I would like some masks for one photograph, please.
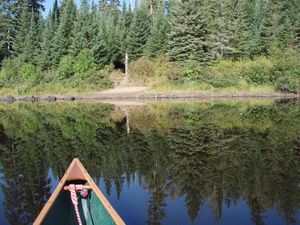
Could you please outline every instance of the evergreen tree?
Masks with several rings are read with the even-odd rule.
[[[53,53],[54,64],[58,64],[62,56],[68,54],[72,41],[71,36],[72,34],[74,21],[76,17],[76,7],[73,0],[64,0],[63,3],[61,11],[59,26],[53,41],[54,44]]]
[[[166,16],[165,16],[163,7],[161,7],[157,12],[154,18],[153,27],[152,25],[151,31],[151,35],[148,40],[147,45],[146,54],[150,57],[154,57],[160,54],[165,53],[167,49],[168,37],[169,27]]]
[[[230,14],[232,13],[230,5],[230,1],[226,0],[213,0],[209,6],[209,34],[208,41],[210,50],[213,58],[221,59],[229,55],[232,50],[230,46],[230,41],[232,33],[232,26],[230,18]]]
[[[50,11],[50,15],[46,18],[44,29],[42,33],[41,50],[39,59],[39,63],[42,69],[45,70],[50,69],[50,68],[53,64],[52,65],[53,57],[53,51],[52,53],[53,45],[54,29],[54,23],[53,18],[51,13]]]
[[[110,61],[108,56],[109,52],[106,40],[105,32],[106,34],[105,25],[103,21],[100,21],[97,28],[97,33],[94,40],[94,44],[92,48],[93,54],[97,64],[101,67],[103,67],[108,64],[109,64],[109,60]]]
[[[206,18],[206,14],[203,1],[197,0],[189,0],[187,1],[179,0],[175,6],[175,8],[172,13],[171,24],[171,31],[169,39],[169,48],[168,53],[171,59],[175,61],[184,61],[190,58],[196,60],[202,64],[207,63],[210,59],[209,47],[207,42],[208,34],[208,23]]]
[[[35,58],[37,54],[39,49],[40,39],[41,38],[40,34],[42,23],[42,19],[39,13],[35,13],[30,6],[30,0],[25,0],[22,6],[22,11],[15,40],[13,46],[16,53],[21,59],[22,61],[31,63],[35,63]]]
[[[32,15],[29,6],[29,0],[25,0],[22,6],[20,13],[17,30],[16,32],[16,36],[13,43],[13,47],[17,55],[22,53],[24,48],[25,40],[29,30],[30,30],[31,16]]]
[[[12,1],[8,0],[4,0],[0,2],[0,63],[6,57],[10,56],[12,53],[12,46],[13,38],[15,31],[15,14],[13,8],[14,5]]]
[[[90,12],[90,8],[89,5],[88,0],[81,0],[81,4],[74,23],[74,27],[72,31],[73,32],[72,39],[72,43],[71,47],[70,52],[73,56],[77,56],[81,50],[91,48],[91,43],[92,39],[91,37],[93,28],[92,25],[92,20]]]
[[[123,54],[128,51],[128,35],[133,18],[133,14],[132,14],[130,2],[127,10],[126,4],[125,0],[123,3],[121,16],[120,27],[120,39],[121,51]]]
[[[53,22],[53,31],[56,32],[58,28],[59,23],[60,11],[57,0],[55,0],[54,3],[52,13],[50,10],[50,14],[52,18]]]
[[[279,9],[278,0],[270,0],[267,4],[264,13],[261,30],[259,43],[261,44],[259,53],[267,54],[273,46],[274,47],[278,47],[279,45],[278,39],[280,32],[282,28],[282,24],[280,24],[280,13]]]
[[[150,18],[148,12],[145,7],[141,6],[141,7],[135,9],[134,16],[128,35],[128,45],[129,59],[132,60],[136,59],[142,56],[145,49],[146,44],[150,34],[151,25]]]
[[[231,38],[229,43],[232,50],[230,56],[234,58],[237,58],[249,56],[250,45],[251,37],[250,20],[249,15],[246,10],[247,10],[247,1],[245,0],[240,0],[234,5],[233,5],[231,13],[233,12],[232,19],[232,33]]]

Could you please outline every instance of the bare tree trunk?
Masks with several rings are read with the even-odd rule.
[[[125,75],[127,78],[128,74],[128,54],[126,51],[125,56]]]

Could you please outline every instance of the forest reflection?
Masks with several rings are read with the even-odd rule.
[[[287,224],[299,224],[300,194],[300,104],[296,101],[264,101],[222,102],[216,101],[198,103],[154,103],[143,106],[121,108],[101,103],[82,103],[32,104],[22,103],[7,105],[0,105],[0,163],[4,181],[1,187],[4,194],[4,210],[7,222],[12,225],[31,224],[51,193],[51,180],[48,175],[49,167],[55,176],[61,177],[73,157],[79,157],[96,182],[103,178],[105,185],[105,191],[109,195],[114,183],[118,196],[122,195],[123,182],[130,184],[136,180],[151,193],[146,212],[148,224],[160,225],[166,216],[167,198],[173,199],[183,196],[191,223],[201,214],[200,209],[205,202],[209,201],[216,221],[222,221],[222,208],[224,204],[233,205],[242,198],[250,208],[252,223],[256,225],[265,224],[263,216],[265,211],[274,208],[285,220]]]

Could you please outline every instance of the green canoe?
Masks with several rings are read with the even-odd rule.
[[[80,225],[76,215],[80,214],[80,219],[83,225],[126,225],[113,208],[94,182],[81,163],[76,157],[70,165],[65,174],[57,186],[53,193],[36,219],[33,225]],[[77,196],[78,207],[77,205],[78,214],[75,213],[75,208],[70,196],[70,192],[71,186],[80,187],[80,190],[76,190],[75,199]]]

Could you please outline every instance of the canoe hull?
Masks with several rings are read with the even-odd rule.
[[[74,207],[70,199],[70,195],[69,191],[63,190],[70,184],[79,184],[91,187],[90,188],[88,196],[82,197],[80,192],[77,193],[79,206],[78,206],[83,224],[90,225],[126,225],[110,204],[98,187],[94,182],[78,159],[74,159],[66,172],[43,209],[37,218],[33,225],[78,225],[77,219],[75,215]]]

